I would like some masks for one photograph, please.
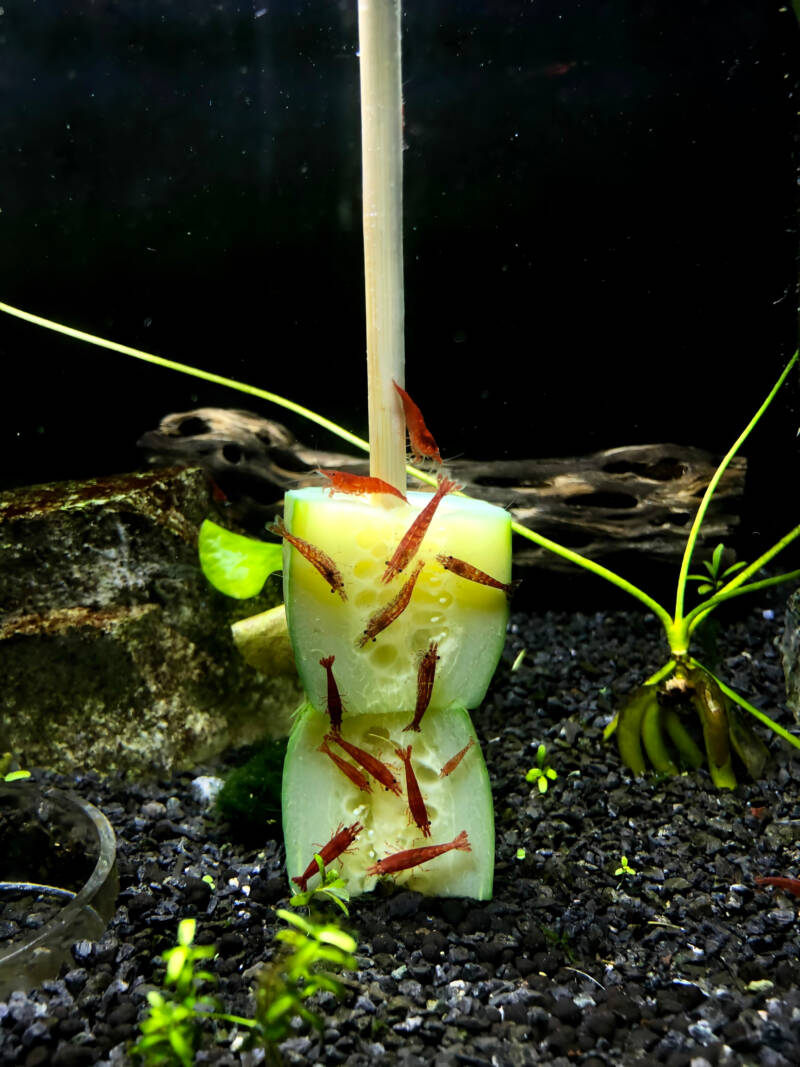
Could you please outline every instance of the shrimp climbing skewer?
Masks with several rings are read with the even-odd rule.
[[[365,827],[358,821],[349,826],[343,828],[341,822],[329,841],[317,853],[326,867],[347,850],[358,835]],[[301,892],[306,892],[308,880],[320,871],[315,856],[302,875],[291,878],[300,888]]]
[[[282,519],[278,518],[275,522],[267,527],[268,531],[288,541],[320,574],[330,587],[331,591],[339,594],[343,601],[347,600],[342,576],[334,561],[325,552],[299,537],[289,532]]]
[[[406,790],[411,816],[424,837],[431,837],[430,821],[418,782],[411,763],[412,746],[408,745],[405,749],[395,747],[395,753],[403,762],[405,770]]]
[[[432,521],[437,508],[445,495],[459,490],[461,486],[445,476],[439,476],[437,489],[430,500],[416,517],[403,537],[391,558],[387,563],[386,569],[382,577],[384,583],[391,581],[398,573],[402,572],[417,552]]]
[[[396,852],[378,861],[367,869],[366,873],[372,875],[388,875],[418,866],[451,850],[472,851],[466,831],[462,830],[451,842],[435,845],[429,845]]]
[[[503,591],[509,601],[520,584],[521,578],[504,584],[485,572],[466,562],[451,555],[440,554],[435,558],[445,569],[458,576],[470,581]]]
[[[425,424],[422,414],[418,406],[407,393],[393,379],[393,384],[403,404],[404,415],[412,452],[415,462],[422,462],[426,457],[440,464],[442,463],[440,452],[432,435]]]
[[[398,489],[382,479],[376,477],[364,476],[341,471],[319,469],[315,471],[329,480],[329,495],[339,492],[354,495],[377,494],[391,494],[407,502],[407,497]]]
[[[435,678],[436,665],[438,658],[438,642],[431,642],[430,646],[421,658],[418,671],[417,692],[417,699],[414,717],[411,723],[404,727],[403,732],[410,730],[420,733],[420,723],[430,702]]]
[[[378,635],[400,616],[407,607],[417,580],[425,562],[421,560],[415,565],[415,569],[395,597],[371,616],[363,633],[357,641],[358,646],[363,648],[370,640],[375,640]]]

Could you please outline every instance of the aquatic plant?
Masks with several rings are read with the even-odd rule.
[[[540,744],[537,749],[536,761],[536,765],[527,772],[526,777],[526,781],[531,782],[536,782],[538,790],[540,794],[544,794],[548,791],[549,781],[555,780],[558,776],[556,771],[546,763],[546,745]]]
[[[247,1045],[264,1049],[266,1062],[278,1064],[282,1062],[277,1045],[291,1033],[291,1021],[299,1016],[320,1031],[324,1021],[305,1003],[318,991],[327,991],[341,997],[344,988],[328,968],[355,968],[354,952],[357,944],[350,935],[334,923],[318,923],[278,908],[277,916],[290,925],[279,930],[275,938],[288,948],[259,970],[254,991],[255,1014],[253,1019],[221,1011],[218,999],[201,991],[203,986],[217,981],[211,972],[196,968],[199,963],[216,955],[213,945],[195,945],[196,919],[184,919],[179,922],[176,945],[161,954],[166,966],[164,989],[148,992],[149,1011],[140,1024],[141,1037],[130,1051],[147,1067],[191,1067],[195,1062],[203,1027],[213,1020],[230,1023],[248,1032]]]
[[[798,578],[800,569],[759,579],[758,573],[800,535],[798,524],[751,563],[737,563],[722,569],[724,547],[718,544],[706,565],[707,575],[691,575],[689,571],[698,535],[714,492],[729,463],[760,420],[799,358],[796,351],[761,405],[721,461],[702,498],[688,535],[678,575],[674,609],[672,613],[633,585],[587,560],[580,564],[633,595],[656,615],[663,626],[670,654],[667,662],[635,691],[605,729],[606,740],[616,732],[619,751],[624,763],[637,775],[645,773],[648,761],[657,772],[669,775],[679,773],[673,752],[684,767],[697,768],[703,764],[703,753],[686,727],[686,714],[694,711],[700,720],[709,772],[717,787],[733,788],[737,784],[731,756],[734,751],[754,779],[762,774],[769,752],[742,714],[744,710],[792,745],[800,748],[799,740],[719,679],[690,653],[691,639],[716,608],[734,598]],[[687,581],[699,580],[700,601],[687,612],[685,605]]]
[[[337,871],[326,866],[320,853],[315,853],[313,859],[317,867],[320,880],[318,885],[295,894],[290,899],[290,905],[294,907],[307,907],[318,898],[335,904],[345,915],[349,917],[349,910],[347,906],[350,897],[346,882]]]
[[[622,854],[619,866],[615,869],[614,874],[615,877],[635,876],[638,872],[629,864],[628,857]]]
[[[218,1003],[212,995],[199,993],[202,985],[215,982],[215,976],[208,971],[196,969],[198,962],[215,956],[215,947],[195,945],[196,920],[185,919],[179,922],[176,945],[161,954],[166,967],[164,990],[149,990],[147,997],[149,1009],[140,1026],[141,1037],[130,1051],[148,1067],[159,1067],[176,1063],[189,1067],[194,1063],[200,1036],[201,1015],[207,1018],[217,1009]]]

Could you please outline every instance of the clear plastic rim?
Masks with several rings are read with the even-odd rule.
[[[116,869],[116,840],[113,828],[104,814],[96,807],[76,794],[51,787],[43,787],[38,782],[22,780],[6,785],[0,784],[0,792],[5,795],[27,793],[33,805],[44,799],[61,810],[70,809],[79,817],[89,822],[96,832],[98,852],[97,860],[90,876],[77,893],[57,887],[47,887],[70,895],[63,907],[29,937],[15,943],[6,951],[0,948],[0,967],[7,971],[19,965],[20,976],[24,971],[27,963],[41,949],[45,949],[74,923],[88,912],[93,913],[104,928],[110,918],[109,909],[98,910],[98,898],[109,883]],[[10,886],[17,883],[5,883]]]

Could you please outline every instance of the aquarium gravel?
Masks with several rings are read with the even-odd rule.
[[[353,902],[345,925],[357,940],[357,971],[343,973],[344,999],[323,992],[313,1004],[325,1023],[321,1034],[302,1023],[280,1049],[286,1064],[521,1065],[582,1065],[666,1064],[670,1067],[789,1067],[800,1062],[800,972],[796,897],[754,884],[756,875],[800,875],[800,795],[795,764],[783,743],[763,732],[774,758],[763,781],[717,791],[705,771],[675,778],[633,780],[621,769],[616,747],[600,740],[618,694],[635,685],[657,659],[663,637],[657,621],[636,612],[549,613],[513,613],[503,661],[475,721],[492,780],[497,830],[495,897],[490,903],[426,898],[403,888],[403,878]],[[275,950],[276,908],[289,906],[280,840],[243,845],[206,809],[192,779],[226,773],[220,765],[207,765],[169,780],[134,785],[78,774],[74,787],[106,812],[118,834],[121,888],[116,915],[103,939],[75,945],[73,967],[29,995],[16,994],[0,1005],[0,1064],[65,1067],[128,1063],[149,990],[163,985],[162,952],[174,944],[179,918],[196,917],[198,942],[218,947],[209,967],[219,978],[217,991],[226,1012],[252,1016],[251,988],[256,970]],[[726,677],[787,726],[781,663],[775,643],[783,628],[782,598],[775,595],[722,620],[717,652]],[[242,1050],[243,1033],[231,1024],[205,1023],[197,1064],[259,1064],[263,1054]],[[556,772],[543,792],[525,779],[545,744],[545,764]]]

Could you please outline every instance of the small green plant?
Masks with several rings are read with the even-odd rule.
[[[569,942],[569,936],[566,931],[559,931],[552,927],[542,926],[541,931],[547,943],[556,948],[561,950],[570,963],[576,962],[577,957]]]
[[[725,548],[724,544],[720,543],[714,549],[711,559],[702,561],[703,565],[706,569],[707,574],[687,574],[687,581],[696,581],[700,583],[697,587],[698,594],[705,595],[718,592],[735,574],[747,566],[746,561],[739,561],[721,570]]]
[[[540,744],[537,750],[536,761],[536,765],[527,772],[526,777],[526,781],[531,782],[536,782],[540,794],[544,794],[548,791],[549,781],[555,780],[558,776],[556,771],[546,763],[546,745]]]
[[[216,980],[209,971],[195,969],[198,963],[215,955],[214,946],[195,946],[196,920],[187,918],[179,923],[177,945],[161,954],[166,964],[165,989],[148,992],[149,1013],[140,1026],[142,1036],[131,1051],[147,1067],[190,1067],[194,1064],[203,1024],[212,1019],[227,1022],[249,1031],[249,1047],[263,1047],[267,1062],[281,1063],[277,1045],[291,1033],[292,1020],[299,1016],[321,1031],[324,1022],[305,1004],[310,997],[322,990],[341,996],[344,988],[327,968],[355,968],[354,952],[357,944],[352,937],[333,923],[320,924],[280,908],[276,915],[290,925],[276,934],[276,938],[288,947],[260,971],[254,993],[256,1004],[255,1018],[251,1019],[222,1012],[218,1000],[209,994],[200,994],[201,987]]]
[[[346,902],[350,901],[350,896],[346,881],[341,876],[338,871],[326,866],[320,854],[315,853],[314,858],[318,866],[320,877],[320,884],[311,889],[294,895],[290,900],[291,907],[307,907],[313,899],[319,896],[326,900],[334,903],[348,917],[349,911]]]
[[[287,954],[262,970],[258,978],[255,992],[256,1012],[254,1027],[254,1041],[272,1049],[290,1034],[291,1019],[300,1016],[321,1032],[324,1026],[323,1020],[306,1006],[306,1001],[318,991],[328,991],[339,997],[343,994],[343,986],[327,968],[354,969],[356,965],[352,955],[356,947],[355,940],[334,923],[319,924],[280,908],[276,914],[290,924],[290,928],[281,930],[276,936],[290,949]]]
[[[635,876],[638,872],[630,866],[627,856],[621,855],[620,864],[614,872],[615,877]]]
[[[207,1016],[218,1008],[216,999],[209,995],[201,995],[199,991],[203,984],[216,981],[209,971],[194,969],[199,962],[214,957],[215,949],[211,946],[195,946],[196,920],[184,919],[179,923],[176,946],[163,952],[162,957],[166,964],[165,991],[152,990],[148,993],[149,1013],[141,1024],[141,1038],[131,1051],[149,1067],[179,1063],[185,1067],[192,1067],[199,1039],[201,1015]]]

